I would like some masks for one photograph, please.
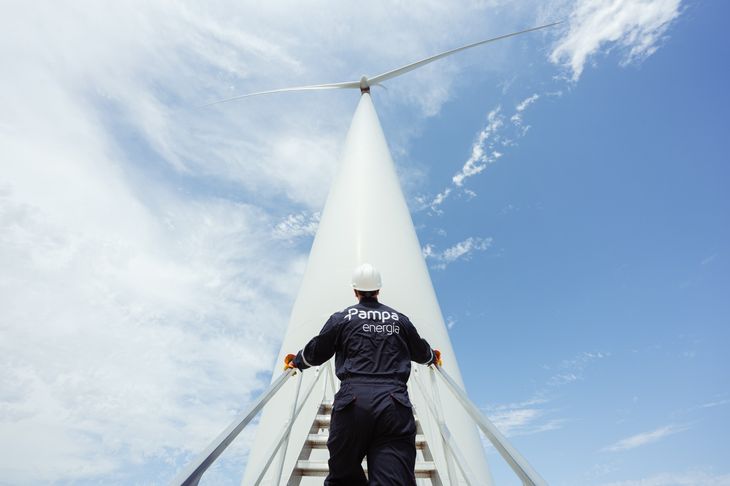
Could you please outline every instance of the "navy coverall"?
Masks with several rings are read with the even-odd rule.
[[[293,364],[300,369],[320,365],[335,355],[336,376],[341,380],[341,387],[335,396],[327,446],[329,450],[329,474],[323,483],[328,486],[395,485],[416,485],[414,473],[416,454],[415,442],[416,426],[406,386],[412,361],[428,365],[434,361],[434,352],[406,316],[380,303],[374,298],[363,298],[359,303],[331,316],[322,329],[296,356]],[[361,467],[361,461],[367,456],[369,483]]]

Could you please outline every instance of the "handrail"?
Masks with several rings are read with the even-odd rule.
[[[454,440],[448,427],[443,420],[439,418],[438,409],[435,409],[433,403],[427,399],[424,387],[417,372],[414,374],[416,384],[424,398],[425,403],[428,411],[437,422],[438,428],[446,449],[445,452],[448,468],[449,454],[453,457],[462,476],[469,486],[480,484],[476,480],[467,463],[462,452]],[[451,475],[453,471],[449,470],[449,480],[452,484],[456,484],[455,478]],[[440,401],[435,405],[440,407]]]
[[[206,471],[246,426],[281,388],[288,379],[296,373],[296,369],[287,369],[280,377],[276,379],[256,402],[250,406],[248,410],[240,415],[192,462],[171,481],[171,486],[197,486],[202,476]]]
[[[294,414],[293,420],[288,423],[286,423],[280,432],[274,445],[267,455],[268,459],[264,465],[259,475],[254,483],[254,486],[258,486],[260,484],[269,468],[287,435],[287,431],[290,427],[290,424],[297,419],[304,406],[308,401],[311,394],[319,381],[325,373],[328,373],[328,368],[331,367],[331,361],[325,365],[315,370],[317,375],[308,388],[302,400],[300,401]]]
[[[288,369],[274,381],[264,393],[246,412],[241,414],[192,462],[169,484],[172,486],[197,486],[204,473],[258,413],[283,386],[288,379],[296,373],[296,369]],[[440,366],[430,366],[445,383],[477,425],[526,486],[548,486],[545,481],[526,460],[506,439],[486,416],[471,402],[466,394],[459,386]],[[455,459],[463,476],[471,483],[471,474],[458,447],[453,441],[450,431],[430,402],[426,399],[429,412],[436,418],[440,433],[448,450]],[[284,431],[284,439],[322,374],[319,375],[309,389],[304,400],[297,406],[297,399],[292,403],[292,416]],[[416,383],[424,394],[420,378],[416,375]],[[281,437],[272,456],[280,449]],[[269,468],[269,461],[262,472]],[[297,388],[298,397],[301,379]]]
[[[335,381],[335,368],[333,364],[333,360],[330,360],[328,364],[328,369],[327,373],[328,377],[328,381],[330,385],[333,396],[337,393],[338,389],[336,386]]]
[[[440,428],[442,425],[446,428],[443,412],[443,408],[438,386],[437,386],[435,373],[431,370],[429,370],[429,379],[431,387],[432,398],[437,414],[436,418]],[[447,455],[447,470],[451,484],[457,484],[454,468],[453,459],[456,454],[452,453]],[[451,438],[450,431],[447,435]]]
[[[296,391],[294,399],[292,400],[291,409],[289,420],[285,430],[285,438],[283,441],[283,446],[280,453],[280,461],[277,473],[276,480],[274,484],[277,485],[281,483],[281,478],[286,460],[286,455],[289,438],[296,418],[297,404],[304,375],[300,372],[300,377],[297,383]]]
[[[506,439],[499,431],[496,427],[471,401],[466,394],[459,386],[441,367],[432,365],[432,368],[436,370],[438,375],[442,378],[464,408],[469,414],[500,454],[508,463],[513,470],[520,478],[525,486],[548,486],[546,481],[541,477],[527,461]]]

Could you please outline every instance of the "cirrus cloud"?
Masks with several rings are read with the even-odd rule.
[[[578,0],[574,5],[569,17],[568,29],[565,35],[558,39],[550,55],[550,59],[553,63],[566,66],[571,72],[571,79],[576,82],[583,72],[586,62],[598,54],[618,47],[623,52],[622,64],[626,64],[646,58],[656,52],[669,26],[680,14],[681,0]]]

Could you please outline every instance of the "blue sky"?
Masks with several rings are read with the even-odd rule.
[[[511,2],[494,0],[447,5],[425,2],[417,8],[381,3],[368,9],[325,2],[306,9],[286,2],[264,7],[232,2],[170,4],[158,1],[101,8],[93,2],[36,7],[13,3],[2,18],[0,102],[0,255],[3,271],[0,280],[0,433],[2,481],[12,484],[164,484],[190,456],[204,446],[268,381],[321,209],[358,95],[350,92],[286,94],[201,110],[199,104],[241,93],[293,85],[343,81],[381,72],[449,48],[559,18],[571,19],[564,27],[477,49],[394,80],[372,93],[398,169],[470,396],[484,409],[551,484],[618,486],[730,485],[725,434],[730,428],[729,364],[726,351],[730,310],[728,159],[727,35],[722,24],[730,9],[724,2],[665,0],[570,0]],[[210,481],[235,484],[247,455],[248,430]],[[519,484],[494,451],[489,456],[497,484]]]

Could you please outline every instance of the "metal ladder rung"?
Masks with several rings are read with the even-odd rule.
[[[326,448],[328,434],[309,434],[307,440],[307,445],[315,449],[321,449]],[[415,439],[416,449],[423,449],[426,443],[426,439],[424,435],[418,434]]]
[[[326,452],[333,405],[332,400],[324,400],[320,404],[295,466],[291,473],[290,480],[291,484],[299,484],[303,477],[325,477],[329,474],[328,460],[322,454],[322,449]],[[420,451],[418,455],[414,473],[416,478],[430,480],[434,486],[442,486],[441,475],[437,469],[425,435],[422,430],[418,417],[414,416],[417,427],[415,441],[416,449]],[[367,473],[367,457],[362,463],[363,470]]]
[[[296,466],[296,472],[304,476],[325,476],[328,474],[329,470],[327,461],[299,460]],[[422,462],[417,462],[415,466],[415,476],[418,478],[431,478],[436,471],[435,463],[431,461],[424,461]],[[367,463],[365,460],[362,465],[364,471],[367,473]]]
[[[329,426],[331,422],[331,415],[327,414],[318,414],[315,418],[315,422],[317,425],[329,427]]]
[[[315,418],[315,424],[316,424],[323,428],[327,428],[330,426],[331,420],[331,415],[329,414],[318,414]],[[415,420],[418,425],[419,420],[417,416],[416,415]]]

